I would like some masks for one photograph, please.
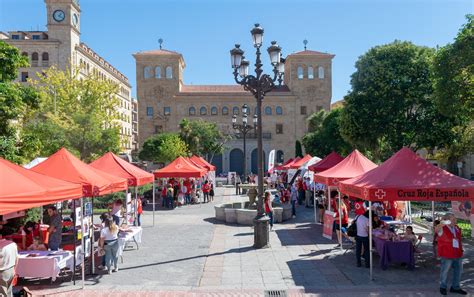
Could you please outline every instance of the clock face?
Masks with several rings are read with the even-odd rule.
[[[78,21],[79,21],[78,15],[74,13],[73,16],[73,25],[76,26],[78,25]]]
[[[53,12],[53,16],[54,20],[58,22],[62,22],[65,18],[65,14],[64,11],[60,10],[57,10]]]

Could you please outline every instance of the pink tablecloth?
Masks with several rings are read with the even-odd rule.
[[[73,257],[71,252],[67,251],[59,251],[55,252],[47,251],[30,251],[26,252],[20,252],[18,264],[15,272],[21,277],[34,278],[50,278],[54,281],[59,274],[60,270],[67,267],[72,270],[73,268]],[[38,254],[34,257],[29,257],[28,254]]]

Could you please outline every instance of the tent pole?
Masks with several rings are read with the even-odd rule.
[[[73,284],[74,286],[76,282],[75,279],[76,261],[76,243],[77,239],[76,228],[76,209],[75,205],[76,205],[74,200],[72,200],[72,211],[74,215],[73,216],[73,244],[74,248],[73,253],[73,267],[74,265],[72,278],[73,280]]]
[[[433,235],[434,235],[434,229],[435,213],[435,203],[436,202],[432,201],[432,226],[431,230]]]
[[[136,185],[135,188],[135,195],[134,212],[134,223],[135,221],[137,226],[138,224],[138,208],[137,210],[138,204],[138,185]]]
[[[80,201],[81,207],[81,238],[82,258],[82,289],[86,288],[85,287],[85,242],[84,226],[84,200],[82,196]]]
[[[342,221],[341,204],[341,197],[340,193],[339,188],[337,189],[338,193],[338,197],[339,203],[338,207],[339,221],[339,229],[340,227],[339,233],[341,234],[340,239],[338,237],[338,239],[340,246],[341,251],[343,251],[342,242]]]
[[[373,267],[372,263],[373,258],[372,249],[373,244],[372,241],[372,218],[373,220],[372,211],[372,202],[373,201],[369,200],[369,249],[370,273],[370,280],[373,281]]]
[[[91,224],[90,228],[92,228],[91,237],[91,274],[93,275],[95,271],[95,260],[94,245],[95,241],[94,226],[94,215],[93,213],[94,209],[93,205],[94,199],[93,195],[91,198]]]
[[[155,180],[153,180],[152,194],[153,196],[153,226],[155,226]]]
[[[315,224],[317,224],[318,220],[317,216],[316,201],[316,186],[314,180],[314,176],[313,179],[313,200],[314,216]]]

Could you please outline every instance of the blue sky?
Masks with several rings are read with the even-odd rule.
[[[124,0],[81,0],[81,39],[128,77],[135,91],[135,62],[131,54],[139,51],[158,48],[158,38],[164,38],[164,48],[181,52],[186,62],[184,80],[185,84],[234,84],[231,72],[229,51],[235,43],[240,43],[252,62],[254,55],[249,31],[255,22],[259,22],[265,30],[265,47],[269,45],[271,40],[277,40],[285,55],[303,49],[303,39],[309,40],[308,49],[329,52],[336,55],[333,61],[333,101],[341,99],[350,88],[350,76],[354,71],[354,65],[357,58],[373,46],[391,42],[396,39],[412,41],[416,44],[433,47],[451,42],[465,20],[465,15],[473,12],[474,1],[470,0],[361,0],[289,1],[208,0],[192,1]],[[19,30],[45,30],[46,20],[44,0],[0,0],[0,31]],[[268,56],[263,62],[268,64]]]

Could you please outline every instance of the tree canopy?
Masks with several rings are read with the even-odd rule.
[[[164,163],[170,162],[180,156],[188,156],[188,149],[186,144],[181,138],[179,134],[175,133],[162,133],[160,134],[151,136],[145,140],[142,149],[139,154],[139,158],[143,160]]]

